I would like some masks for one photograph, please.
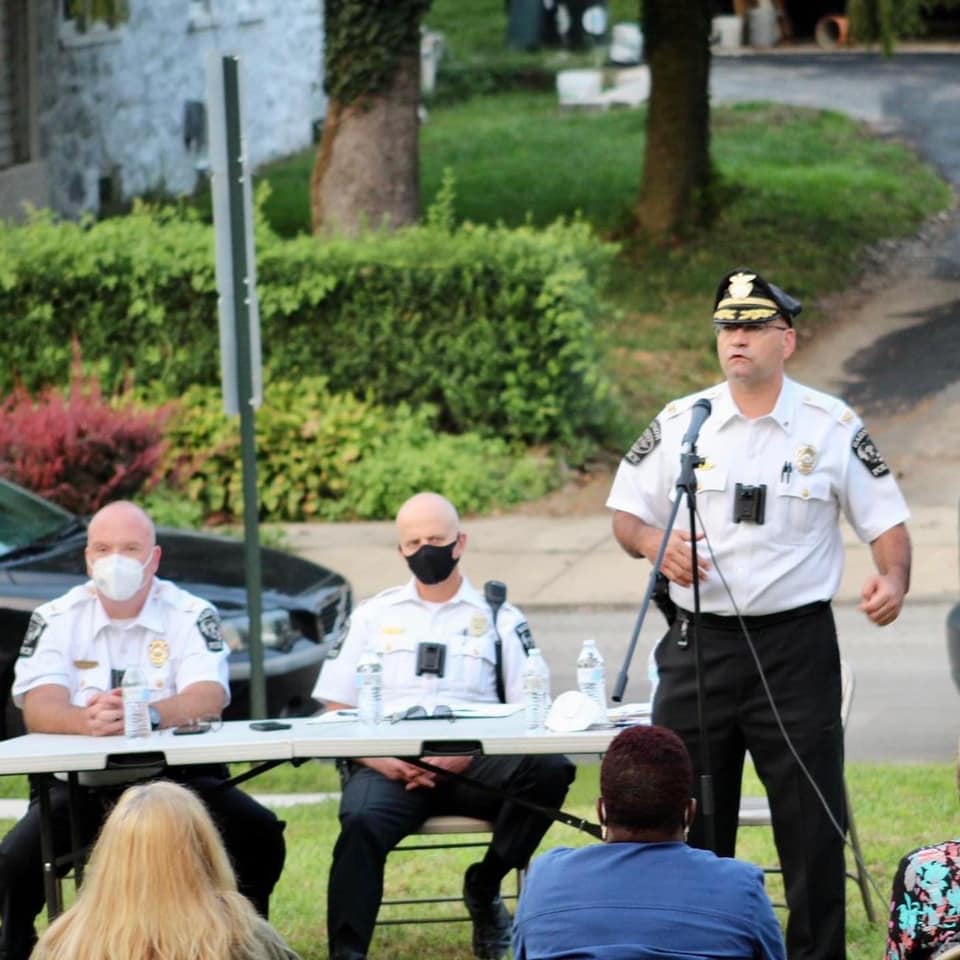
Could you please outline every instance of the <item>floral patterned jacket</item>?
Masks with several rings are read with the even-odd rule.
[[[914,850],[902,859],[893,882],[885,959],[890,960],[924,960],[933,956],[939,948],[949,941],[960,941],[960,839]]]

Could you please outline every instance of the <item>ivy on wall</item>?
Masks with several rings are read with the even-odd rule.
[[[105,22],[111,27],[115,27],[118,23],[125,22],[129,19],[129,0],[65,0],[64,10],[67,17],[77,21],[78,27],[82,30],[94,22]]]
[[[324,17],[326,38],[325,89],[328,95],[343,106],[369,96],[375,96],[389,87],[401,57],[417,53],[419,49],[420,24],[432,0],[325,0]]]

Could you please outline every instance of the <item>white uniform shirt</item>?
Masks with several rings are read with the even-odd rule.
[[[840,400],[786,379],[773,412],[752,421],[741,415],[725,383],[669,404],[620,463],[606,506],[630,513],[655,527],[666,527],[680,470],[680,447],[694,401],[703,396],[712,402],[712,413],[700,431],[696,452],[707,462],[697,470],[697,509],[716,558],[711,558],[704,539],[697,542],[698,556],[705,556],[713,565],[700,589],[702,611],[729,616],[736,613],[715,568],[723,572],[742,615],[763,615],[833,598],[839,586],[843,569],[844,551],[838,523],[841,510],[861,540],[869,543],[910,515],[894,478],[869,441],[859,417]],[[764,524],[733,520],[736,484],[767,486]],[[682,608],[693,610],[693,590],[670,583],[671,598]],[[674,529],[689,532],[689,510],[683,494]]]
[[[453,705],[472,702],[496,702],[495,639],[491,607],[465,577],[456,595],[442,604],[425,602],[417,593],[414,578],[403,586],[388,589],[359,605],[351,616],[345,639],[334,656],[326,660],[312,694],[315,699],[355,705],[357,701],[356,664],[369,643],[380,653],[383,663],[383,694],[387,712],[416,703],[431,709],[438,704]],[[497,615],[497,627],[502,640],[503,673],[506,701],[522,703],[522,671],[531,634],[519,609],[505,602]],[[431,674],[416,675],[417,647],[423,641],[446,645],[444,677]]]
[[[14,701],[22,709],[24,693],[41,685],[54,684],[68,688],[72,704],[84,707],[95,692],[107,692],[117,686],[115,673],[137,664],[145,673],[151,701],[166,699],[200,681],[221,683],[229,703],[228,652],[220,634],[218,614],[208,602],[190,594],[170,582],[156,578],[138,617],[115,624],[104,611],[91,581],[36,609],[15,668]]]

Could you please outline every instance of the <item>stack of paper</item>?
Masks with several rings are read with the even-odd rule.
[[[639,724],[649,724],[651,720],[652,704],[648,702],[636,702],[609,708],[607,712],[609,720],[616,726],[629,726]]]

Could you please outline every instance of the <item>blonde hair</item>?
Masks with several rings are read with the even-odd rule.
[[[104,823],[74,905],[46,930],[31,956],[37,960],[114,960],[119,957],[141,960],[216,960],[255,955],[258,931],[265,925],[250,902],[237,889],[236,880],[218,831],[204,805],[189,789],[166,780],[127,788]]]

